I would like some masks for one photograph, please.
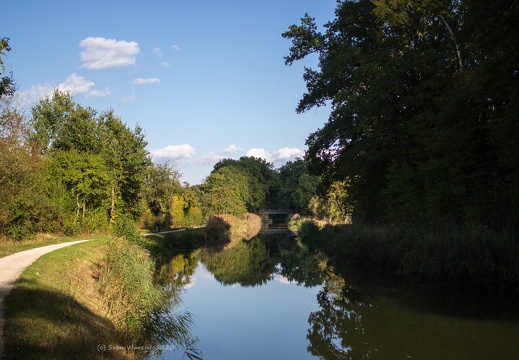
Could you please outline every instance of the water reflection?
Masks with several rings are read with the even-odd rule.
[[[179,254],[160,271],[165,281],[169,278],[170,294],[180,301],[180,289],[189,287],[199,260],[220,284],[219,289],[212,284],[205,289],[186,289],[191,303],[207,304],[207,296],[218,297],[218,301],[211,300],[212,311],[218,312],[218,324],[209,324],[203,319],[205,337],[200,337],[200,346],[218,343],[218,351],[213,354],[226,354],[226,358],[233,358],[231,348],[238,354],[235,358],[242,358],[243,352],[252,351],[252,358],[271,358],[283,350],[283,358],[360,359],[519,359],[519,308],[516,299],[499,294],[440,286],[404,285],[386,276],[359,270],[318,251],[308,249],[295,238],[270,237],[254,239],[238,245],[234,250],[219,252],[205,250]],[[315,310],[303,314],[306,325],[306,338],[292,344],[289,350],[286,339],[277,349],[273,344],[263,350],[251,349],[252,345],[237,345],[236,339],[225,340],[222,334],[227,334],[245,324],[233,318],[247,316],[240,311],[262,314],[260,318],[251,318],[246,331],[263,336],[260,341],[274,344],[280,327],[264,315],[275,312],[277,318],[291,311],[295,300],[299,301],[305,296],[315,303]],[[271,280],[281,278],[288,283],[296,283],[298,290],[282,296],[297,296],[297,299],[273,303],[268,300],[277,292],[287,291]],[[243,310],[238,308],[240,302],[250,304]],[[204,351],[204,357],[215,358],[212,354]],[[251,291],[260,287],[271,291]],[[239,292],[229,285],[237,286],[244,291]],[[302,292],[301,288],[307,288],[312,291]],[[214,327],[214,332],[208,331],[207,327]],[[273,339],[264,338],[270,333]]]
[[[273,276],[276,271],[276,265],[270,253],[267,249],[264,242],[259,238],[255,238],[247,242],[243,242],[237,245],[233,249],[226,251],[213,251],[207,250],[202,252],[200,260],[221,284],[226,285],[233,285],[238,284],[245,287],[261,285],[266,283],[273,278]]]

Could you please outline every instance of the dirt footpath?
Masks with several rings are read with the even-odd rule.
[[[24,270],[42,255],[64,247],[87,241],[89,240],[82,240],[71,242],[51,245],[24,251],[9,255],[0,259],[0,358],[2,358],[3,348],[3,330],[5,322],[4,315],[4,300],[17,279]]]

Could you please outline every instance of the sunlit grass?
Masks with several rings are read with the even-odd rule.
[[[18,241],[12,241],[8,240],[0,241],[0,258],[17,252],[31,249],[44,246],[55,244],[68,242],[78,240],[78,237],[57,237],[49,235],[39,235],[34,239],[30,240]],[[90,237],[87,236],[86,237],[82,237],[82,239],[86,239]]]
[[[124,351],[98,352],[101,345],[117,345],[116,329],[103,313],[100,295],[96,290],[97,264],[104,255],[106,238],[97,238],[92,241],[74,245],[52,252],[41,257],[22,274],[6,299],[5,304],[6,323],[5,328],[5,358],[36,359],[84,359],[107,358],[115,359],[124,358]]]

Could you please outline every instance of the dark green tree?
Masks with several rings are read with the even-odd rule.
[[[275,206],[277,202],[278,182],[277,174],[272,164],[263,159],[254,157],[242,156],[239,160],[231,159],[224,159],[214,165],[213,172],[225,167],[231,167],[233,171],[238,172],[246,176],[249,186],[251,194],[251,198],[246,204],[248,212],[256,212],[261,208],[268,206]]]
[[[302,159],[296,159],[298,160],[288,162],[278,170],[280,187],[279,194],[279,205],[281,208],[290,209],[302,214],[308,214],[310,201],[317,193],[317,187],[319,183],[319,180],[317,176],[309,174],[307,163]]]
[[[329,121],[320,129],[309,136],[307,158],[311,165],[311,170],[320,176],[325,189],[335,182],[347,181],[347,200],[354,208],[354,217],[366,222],[389,221],[403,222],[418,221],[477,223],[516,222],[518,193],[511,184],[517,180],[517,146],[513,136],[517,134],[517,86],[519,73],[516,24],[517,7],[511,1],[499,1],[491,5],[481,2],[462,2],[454,0],[378,1],[338,1],[335,19],[326,24],[324,33],[318,32],[314,19],[306,15],[299,26],[293,25],[282,35],[293,42],[285,63],[290,64],[313,53],[319,55],[319,70],[305,69],[304,77],[308,90],[297,107],[298,113],[330,103],[332,109]]]

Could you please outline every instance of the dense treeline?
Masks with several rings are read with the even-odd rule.
[[[161,229],[168,228],[201,225],[214,215],[225,214],[241,217],[248,212],[256,212],[261,208],[282,206],[304,213],[310,212],[309,203],[313,198],[313,208],[319,203],[314,197],[318,181],[316,177],[309,174],[306,163],[301,158],[278,169],[263,159],[248,157],[221,160],[201,185],[192,186],[180,183],[181,173],[171,164],[154,164],[146,148],[147,143],[143,129],[137,125],[132,131],[112,110],[101,112],[75,102],[70,94],[56,91],[33,104],[29,111],[23,111],[15,105],[13,77],[3,76],[3,63],[0,62],[2,81],[0,92],[0,224],[0,239],[19,240],[29,238],[39,233],[71,234],[116,231],[122,224],[135,223],[144,228],[153,229],[158,219]],[[0,42],[0,57],[10,50],[7,37]]]
[[[99,112],[74,102],[70,94],[55,91],[52,95],[42,99],[32,106],[30,116],[12,106],[12,96],[2,96],[0,149],[2,153],[0,172],[0,234],[3,238],[16,239],[26,238],[38,233],[54,233],[71,234],[109,231],[118,220],[132,221],[152,230],[158,219],[161,228],[192,226],[201,225],[215,214],[229,214],[240,217],[249,212],[256,212],[261,208],[284,206],[306,214],[317,185],[317,178],[308,174],[307,166],[302,159],[289,163],[277,170],[264,160],[257,158],[224,159],[217,164],[201,185],[191,186],[180,182],[181,173],[171,164],[154,164],[149,155],[143,129],[137,126],[132,130],[112,111]]]
[[[348,195],[342,198],[343,206],[353,208],[353,217],[363,223],[446,223],[470,226],[483,224],[490,226],[517,225],[519,218],[519,103],[518,99],[519,81],[519,8],[516,1],[402,0],[338,1],[334,19],[325,25],[320,33],[314,20],[306,14],[300,25],[292,25],[283,36],[293,41],[285,62],[289,64],[315,53],[319,58],[319,70],[306,69],[304,75],[308,90],[297,107],[298,113],[330,103],[332,110],[328,123],[307,138],[308,151],[306,157],[311,164],[312,173],[321,176],[323,190],[327,191],[341,182]]]

